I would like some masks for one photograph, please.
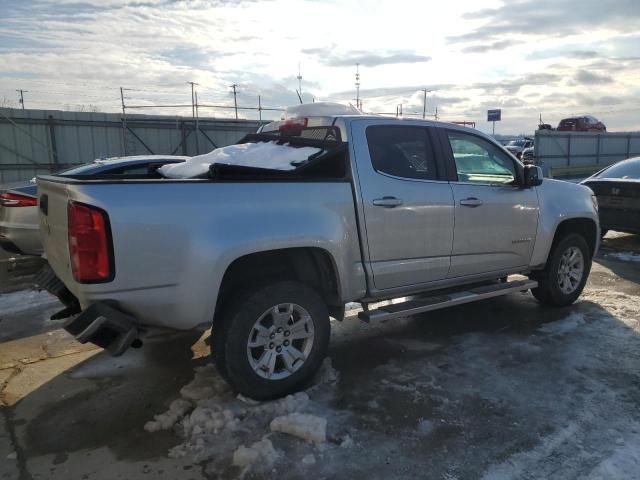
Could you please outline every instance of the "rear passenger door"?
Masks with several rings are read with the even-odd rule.
[[[518,165],[514,159],[495,144],[480,136],[464,131],[441,129],[441,137],[448,153],[452,180],[451,184],[455,202],[455,227],[450,270],[448,276],[451,278],[495,272],[515,271],[529,264],[536,234],[538,219],[538,200],[535,187],[524,188],[520,185]]]
[[[376,290],[382,290],[421,284],[446,278],[449,268],[453,234],[453,198],[450,185],[443,176],[443,164],[439,169],[434,148],[434,138],[429,128],[422,125],[392,125],[363,120],[352,124],[352,143],[355,147],[356,162],[368,251],[368,263]]]

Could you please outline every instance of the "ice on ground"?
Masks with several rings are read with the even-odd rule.
[[[314,387],[327,384],[331,384],[336,383],[339,379],[339,372],[333,367],[331,359],[328,357],[323,360],[320,368],[316,374],[313,381]]]
[[[326,441],[326,435],[327,419],[310,414],[294,413],[288,415],[275,418],[270,425],[271,432],[276,432],[285,433],[303,439],[309,443],[320,444]]]
[[[288,144],[280,145],[276,141],[271,142],[247,143],[234,145],[218,148],[207,154],[193,157],[182,163],[167,164],[157,170],[166,178],[192,178],[207,173],[211,164],[222,164],[240,166],[246,166],[279,170],[294,170],[299,163],[306,161],[312,155],[318,153],[322,149],[311,147],[293,147]]]
[[[306,454],[302,459],[302,463],[305,465],[312,465],[316,463],[316,460],[314,455],[312,454]]]
[[[550,334],[559,335],[570,332],[585,324],[584,315],[573,313],[562,319],[557,321],[545,324],[539,328],[539,331]]]
[[[609,259],[613,259],[621,261],[632,262],[640,262],[640,254],[632,252],[614,252],[605,254],[605,258]]]
[[[236,449],[233,455],[233,465],[243,468],[249,467],[258,461],[260,461],[261,465],[267,468],[273,465],[278,459],[280,455],[278,451],[274,447],[271,441],[264,436],[260,441],[253,443],[250,447],[240,446]]]
[[[434,427],[433,422],[427,419],[423,418],[421,418],[418,423],[417,428],[418,433],[422,435],[427,435],[431,433],[434,429]]]
[[[46,292],[33,290],[23,290],[10,293],[0,294],[0,316],[6,316],[10,314],[14,314],[36,308],[54,306],[59,303],[58,299]]]

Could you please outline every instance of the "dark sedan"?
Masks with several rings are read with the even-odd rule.
[[[635,157],[617,163],[600,171],[582,182],[594,192],[598,200],[601,230],[603,235],[609,230],[631,233],[640,233],[640,157]]]

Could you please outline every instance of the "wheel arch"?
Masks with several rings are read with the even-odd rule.
[[[241,256],[232,261],[225,270],[218,292],[214,319],[227,302],[233,299],[237,292],[251,286],[259,286],[269,282],[288,280],[298,281],[314,289],[322,296],[328,307],[331,316],[341,319],[344,313],[344,305],[341,294],[340,278],[336,262],[332,255],[327,250],[317,247],[294,247],[288,248],[260,251]]]
[[[583,237],[589,247],[591,258],[595,255],[598,239],[598,228],[596,222],[588,218],[573,218],[561,221],[556,228],[550,251],[552,251],[555,245],[563,238],[567,235],[573,233],[577,233]]]

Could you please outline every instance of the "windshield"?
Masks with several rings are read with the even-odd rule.
[[[524,140],[513,140],[509,142],[507,146],[518,146],[518,147],[526,145]]]
[[[640,158],[639,160],[628,162],[623,162],[616,164],[597,175],[598,178],[604,178],[635,179],[640,179]]]

